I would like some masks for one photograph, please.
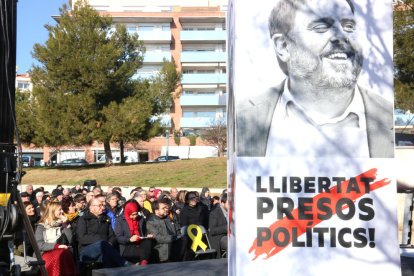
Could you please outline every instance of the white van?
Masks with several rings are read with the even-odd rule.
[[[134,163],[139,162],[139,157],[138,152],[124,152],[125,162],[126,163]],[[120,153],[118,152],[114,152],[112,155],[113,158],[112,162],[115,163],[119,163],[121,162]],[[97,163],[105,163],[106,161],[106,157],[107,156],[103,155],[98,159]]]

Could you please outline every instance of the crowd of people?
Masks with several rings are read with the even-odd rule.
[[[49,275],[79,275],[84,269],[93,267],[108,268],[137,265],[144,266],[151,263],[176,262],[194,260],[196,256],[191,235],[188,235],[187,226],[196,225],[197,231],[204,228],[207,234],[204,241],[214,249],[212,258],[222,258],[227,256],[227,236],[228,214],[227,191],[225,190],[218,196],[211,196],[209,188],[204,187],[201,192],[174,189],[164,190],[151,187],[147,190],[140,187],[133,188],[129,196],[123,195],[121,187],[108,187],[107,191],[103,191],[100,186],[94,186],[92,190],[77,185],[70,189],[58,185],[51,193],[40,187],[34,190],[32,185],[27,185],[21,197],[34,232],[37,245],[40,251]],[[33,255],[34,251],[24,231],[16,233],[15,244],[15,255]]]

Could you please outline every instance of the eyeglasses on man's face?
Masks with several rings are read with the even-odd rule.
[[[104,204],[99,204],[97,205],[95,204],[90,206],[102,207],[106,207],[105,206]]]

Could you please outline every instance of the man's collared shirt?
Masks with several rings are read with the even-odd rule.
[[[355,88],[353,98],[350,104],[343,114],[337,117],[329,119],[314,116],[311,118],[295,100],[288,87],[288,79],[285,83],[284,90],[277,104],[274,112],[270,129],[266,152],[267,157],[283,156],[284,157],[331,157],[335,156],[346,157],[369,157],[369,153],[364,103],[358,87]]]

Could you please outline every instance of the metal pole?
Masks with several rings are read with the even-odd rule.
[[[169,130],[166,130],[166,162],[168,162],[169,150],[169,134],[170,134]]]

